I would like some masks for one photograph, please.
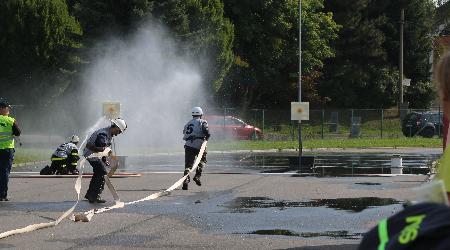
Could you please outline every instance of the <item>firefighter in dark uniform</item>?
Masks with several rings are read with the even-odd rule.
[[[12,167],[14,156],[15,149],[14,148],[14,136],[20,136],[21,132],[16,120],[9,116],[11,107],[7,101],[3,99],[0,99],[0,201],[8,201],[8,189],[9,175]]]
[[[88,189],[85,198],[91,203],[105,203],[105,200],[101,199],[100,195],[104,188],[105,181],[105,177],[104,177],[107,173],[107,169],[108,163],[105,157],[92,157],[93,154],[101,152],[106,152],[104,151],[110,149],[112,141],[112,137],[116,136],[122,133],[128,127],[123,119],[118,118],[113,120],[110,127],[103,128],[96,131],[92,134],[88,140],[84,149],[83,154],[93,168],[93,175]]]
[[[77,146],[79,142],[79,137],[76,135],[72,135],[71,140],[67,142],[60,145],[51,156],[51,163],[50,167],[48,166],[44,167],[40,172],[41,175],[51,175],[55,174],[60,175],[72,174],[74,175],[79,174],[77,167],[77,163],[80,158]]]
[[[185,150],[185,166],[184,175],[188,174],[193,165],[196,158],[204,141],[210,139],[210,134],[207,121],[202,119],[203,112],[201,107],[194,107],[191,112],[193,119],[187,123],[184,127],[183,133],[184,135],[182,139],[186,141],[184,146]],[[206,158],[206,149],[203,154],[193,179],[195,183],[199,186],[201,186],[201,181],[200,179],[203,167],[204,167],[207,161]],[[189,175],[183,183],[182,189],[187,191],[188,187],[188,183],[190,182],[190,177]]]

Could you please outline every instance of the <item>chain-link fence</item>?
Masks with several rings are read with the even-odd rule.
[[[310,116],[308,121],[302,121],[302,136],[305,140],[312,139],[376,138],[394,138],[419,136],[426,137],[437,137],[442,136],[442,111],[440,107],[429,109],[410,109],[400,113],[398,109],[315,109],[310,110]],[[262,109],[252,109],[244,110],[236,108],[205,109],[205,118],[208,122],[214,139],[262,139],[272,141],[297,141],[299,121],[291,121],[290,110]],[[34,147],[40,144],[53,147],[59,143],[64,142],[72,133],[82,133],[85,128],[68,113],[61,109],[44,107],[33,108],[19,105],[14,105],[11,115],[17,119],[24,132],[25,140]]]
[[[426,137],[442,137],[442,111],[440,107],[430,109],[410,109],[399,112],[398,108],[388,109],[316,109],[310,110],[310,116],[308,121],[302,121],[302,138],[307,139],[333,139],[356,138],[394,138],[419,136]],[[254,139],[251,133],[257,131],[261,131],[261,139],[276,141],[297,140],[299,121],[291,121],[290,110],[256,109],[243,110],[235,108],[222,108],[224,109],[205,110],[208,115],[204,116],[211,124],[211,129],[215,132],[227,131],[228,135],[241,139]]]

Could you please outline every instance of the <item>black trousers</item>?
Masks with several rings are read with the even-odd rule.
[[[13,162],[15,149],[0,149],[0,198],[7,198],[8,187],[9,177]]]
[[[196,158],[200,151],[199,149],[187,146],[185,146],[185,174],[192,168]],[[201,175],[202,169],[205,163],[207,162],[206,157],[207,154],[206,149],[203,154],[200,162],[196,172],[197,175]]]
[[[90,197],[95,198],[99,197],[103,190],[104,190],[105,178],[104,176],[107,174],[106,166],[104,162],[99,159],[97,160],[98,159],[94,160],[88,160],[90,164],[93,168],[93,175],[88,188],[86,195]]]
[[[50,169],[52,173],[55,173],[60,175],[64,175],[69,173],[69,171],[71,171],[75,170],[77,165],[78,159],[74,157],[69,157],[71,156],[67,157],[68,158],[57,160],[53,160],[51,163]]]

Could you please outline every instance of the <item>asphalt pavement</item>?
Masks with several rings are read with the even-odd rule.
[[[201,188],[191,182],[187,191],[178,189],[164,197],[131,205],[94,216],[91,222],[73,222],[67,219],[55,227],[0,239],[0,249],[217,249],[356,249],[364,233],[376,225],[378,221],[401,210],[403,203],[414,198],[413,187],[419,186],[427,179],[425,175],[336,177],[300,177],[293,172],[269,173],[260,170],[272,167],[248,164],[249,155],[219,155],[209,154],[209,165],[205,168]],[[10,178],[10,201],[0,203],[0,233],[32,224],[46,222],[56,219],[75,203],[74,178]],[[112,181],[122,201],[133,201],[168,188],[182,176],[182,154],[129,159],[129,168],[121,170],[142,173],[142,177],[113,178]],[[103,207],[83,201],[77,207],[78,212]],[[103,197],[109,201],[104,205],[113,205],[113,198],[106,187]],[[89,179],[82,179],[82,195],[89,185]],[[246,164],[239,164],[245,158]],[[27,171],[38,169],[31,167]]]

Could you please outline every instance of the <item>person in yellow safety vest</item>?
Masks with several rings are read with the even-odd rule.
[[[51,175],[55,174],[60,175],[72,174],[75,175],[79,174],[77,167],[78,160],[80,159],[78,150],[77,145],[79,142],[79,137],[76,135],[72,135],[70,141],[62,144],[55,150],[51,157],[51,163],[50,167],[48,166],[44,167],[40,172],[41,175]]]
[[[9,175],[11,170],[14,157],[14,136],[20,136],[21,132],[16,120],[9,116],[11,107],[7,101],[3,99],[0,99],[0,201],[8,201],[8,189]]]
[[[440,99],[441,104],[443,108],[444,117],[450,117],[450,52],[448,52],[442,56],[438,65],[435,71],[435,78],[437,82],[438,92]],[[448,198],[450,199],[450,153],[449,138],[450,134],[447,132],[447,138],[443,138],[446,142],[447,146],[444,150],[443,156],[440,159],[436,177],[437,180],[442,180],[444,183]]]

